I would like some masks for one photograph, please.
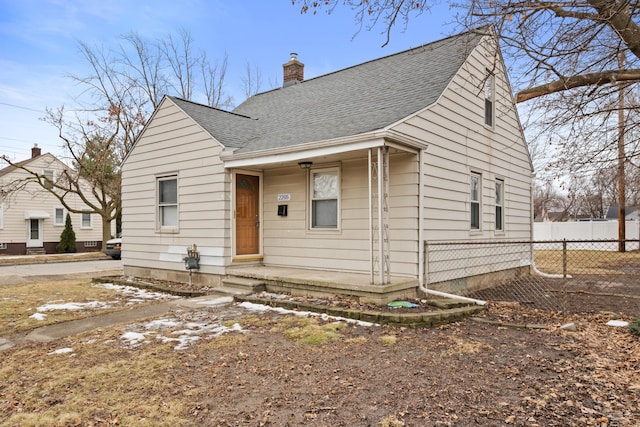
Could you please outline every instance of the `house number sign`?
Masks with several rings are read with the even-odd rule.
[[[280,201],[290,201],[291,199],[291,194],[287,194],[289,193],[285,194],[278,194],[277,196],[277,200]]]

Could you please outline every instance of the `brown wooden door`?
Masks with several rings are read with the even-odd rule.
[[[236,255],[246,255],[259,254],[260,219],[259,214],[259,176],[236,174]]]

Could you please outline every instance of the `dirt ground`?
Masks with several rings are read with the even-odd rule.
[[[163,361],[152,381],[134,370],[142,349],[121,345],[118,337],[132,326],[114,327],[46,344],[31,343],[3,352],[0,384],[0,426],[38,425],[1,421],[3,417],[12,421],[19,412],[55,413],[60,407],[80,397],[87,407],[79,415],[46,425],[109,426],[119,425],[252,426],[615,426],[640,426],[640,338],[629,333],[629,329],[604,325],[613,318],[634,319],[625,298],[617,308],[609,303],[603,313],[596,308],[566,317],[512,303],[493,303],[482,315],[432,329],[418,329],[338,323],[331,319],[312,320],[274,311],[250,311],[238,305],[174,313],[185,322],[205,321],[241,325],[241,331],[193,343],[187,349],[177,351],[167,344],[149,343],[145,354]],[[43,399],[37,392],[31,404],[28,397],[48,382],[29,370],[29,366],[42,366],[46,353],[62,347],[77,347],[94,342],[95,355],[89,356],[80,351],[68,360],[74,371],[63,387],[53,387]],[[100,383],[87,390],[80,388],[92,371],[107,361],[133,367],[111,374],[117,376],[119,396],[135,395],[129,404],[117,410],[101,399]],[[332,331],[325,342],[305,343],[300,332],[310,326]],[[171,421],[142,408],[142,400],[172,411]],[[560,328],[568,322],[575,322],[575,332]],[[17,367],[20,373],[6,374],[8,366]],[[589,298],[582,301],[590,307]]]

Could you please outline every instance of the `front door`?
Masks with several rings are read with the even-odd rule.
[[[260,250],[259,244],[260,234],[260,212],[259,205],[260,185],[259,176],[250,175],[236,174],[236,204],[235,208],[236,214],[236,255],[254,255],[259,254]]]
[[[27,247],[42,247],[43,245],[42,228],[40,219],[29,219],[27,223],[28,231]]]

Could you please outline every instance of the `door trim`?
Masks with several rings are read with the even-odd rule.
[[[263,257],[263,226],[264,222],[263,203],[263,174],[262,172],[237,169],[239,170],[233,170],[231,175],[232,199],[231,203],[232,223],[232,228],[231,232],[232,240],[232,262],[240,262],[261,261]],[[245,175],[257,176],[259,180],[258,201],[259,216],[260,222],[258,241],[258,253],[254,254],[237,255],[236,246],[237,241],[236,220],[236,174]]]
[[[38,248],[43,247],[43,223],[42,219],[37,219],[31,218],[26,220],[27,236],[26,243],[26,247],[31,248]],[[32,221],[37,221],[38,227],[38,239],[31,239],[31,227]]]

